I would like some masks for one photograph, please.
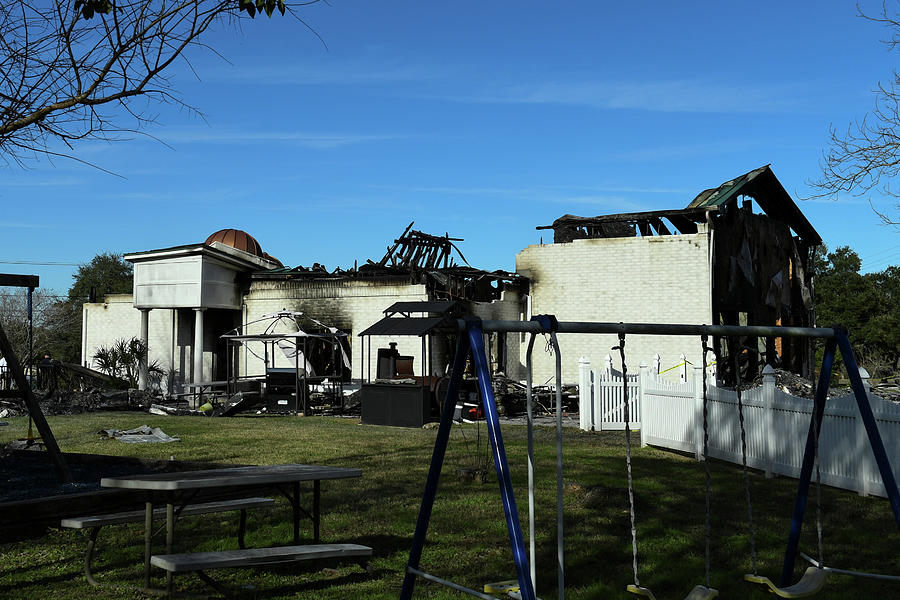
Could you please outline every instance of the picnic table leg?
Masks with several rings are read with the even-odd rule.
[[[313,511],[314,533],[314,543],[319,545],[320,539],[320,480],[314,480],[314,500]]]
[[[166,553],[170,555],[173,551],[175,518],[174,515],[174,507],[173,500],[169,497],[166,509],[167,530],[166,533]],[[171,596],[174,588],[174,574],[170,571],[166,571],[166,590],[168,595]]]
[[[92,561],[96,545],[97,538],[100,532],[101,526],[91,528],[88,542],[84,558],[84,568],[87,582],[93,586],[99,586],[99,584],[93,576],[92,569]]]
[[[153,505],[152,501],[147,501],[145,505],[145,537],[144,541],[145,545],[144,568],[144,589],[150,589],[150,571],[151,567],[150,563],[152,550],[152,529]]]
[[[293,499],[292,503],[293,513],[293,522],[294,544],[300,544],[300,483],[296,481],[293,485]]]

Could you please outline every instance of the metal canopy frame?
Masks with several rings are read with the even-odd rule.
[[[564,599],[564,545],[562,521],[562,442],[561,393],[561,360],[557,337],[558,333],[599,334],[641,334],[656,335],[793,337],[825,339],[826,343],[804,454],[781,576],[781,586],[789,585],[793,574],[815,457],[815,442],[821,428],[834,359],[838,349],[842,355],[873,453],[885,486],[896,523],[900,529],[900,495],[858,368],[846,329],[838,324],[830,328],[586,322],[558,322],[553,315],[540,315],[526,321],[481,320],[476,318],[456,320],[460,335],[416,526],[399,600],[411,600],[417,576],[480,598],[494,597],[421,571],[420,562],[449,438],[456,398],[467,360],[470,355],[476,371],[506,522],[522,600],[535,600],[534,500],[533,489],[533,424],[531,400],[533,338],[538,334],[549,334],[556,357],[557,401],[556,413],[557,487],[557,542],[558,598]],[[526,355],[527,383],[528,462],[530,553],[526,553],[487,362],[483,336],[484,332],[531,333]]]
[[[225,334],[219,337],[226,341],[226,379],[229,394],[235,393],[240,379],[237,371],[233,366],[239,347],[248,342],[259,342],[263,344],[263,359],[265,372],[269,370],[270,343],[271,345],[272,364],[274,367],[277,342],[284,340],[292,342],[295,348],[294,363],[294,414],[301,410],[308,417],[310,398],[307,387],[308,382],[317,379],[336,379],[337,385],[334,389],[335,395],[343,401],[343,370],[344,366],[340,338],[347,338],[347,334],[341,331],[326,333],[312,333],[300,331],[297,332],[250,334]],[[310,376],[306,369],[309,359],[307,342],[310,338],[332,341],[332,361],[334,373],[326,373],[316,376]],[[303,376],[300,376],[300,353],[304,358]]]

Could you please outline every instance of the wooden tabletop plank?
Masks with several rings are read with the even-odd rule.
[[[280,464],[177,472],[102,478],[100,483],[102,487],[156,491],[168,491],[282,483],[360,477],[362,473],[361,469],[315,465],[293,464]]]

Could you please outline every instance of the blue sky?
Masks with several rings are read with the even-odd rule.
[[[831,123],[841,128],[873,107],[872,88],[889,78],[900,57],[879,43],[885,29],[857,17],[853,2],[788,3],[780,2],[455,2],[333,0],[302,11],[328,47],[294,20],[265,18],[218,30],[207,39],[229,62],[201,49],[189,55],[200,80],[181,66],[171,76],[186,102],[202,109],[205,119],[173,106],[153,106],[158,122],[146,130],[167,145],[146,137],[114,143],[89,142],[76,147],[76,155],[119,175],[113,176],[66,159],[0,166],[0,271],[39,274],[44,288],[68,289],[74,267],[12,264],[17,261],[83,263],[101,251],[137,251],[203,241],[212,232],[229,226],[246,230],[271,254],[291,266],[324,263],[329,269],[377,258],[412,219],[417,230],[466,238],[460,246],[473,267],[514,269],[515,253],[553,233],[534,229],[566,213],[588,216],[621,212],[683,208],[698,192],[767,163],[795,198],[808,196]],[[900,231],[882,225],[865,198],[844,197],[837,201],[797,201],[830,248],[848,244],[860,253],[865,271],[900,263]],[[874,196],[875,206],[888,210],[895,201]],[[881,3],[862,3],[876,13]]]

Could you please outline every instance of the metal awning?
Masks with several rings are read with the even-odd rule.
[[[436,301],[401,301],[393,304],[382,312],[386,315],[401,313],[439,313],[443,315],[447,314],[459,304],[454,301],[438,300]]]
[[[454,320],[444,317],[385,317],[361,332],[358,336],[375,335],[400,336],[424,336],[432,333],[436,330],[446,329],[448,324],[455,324]]]

